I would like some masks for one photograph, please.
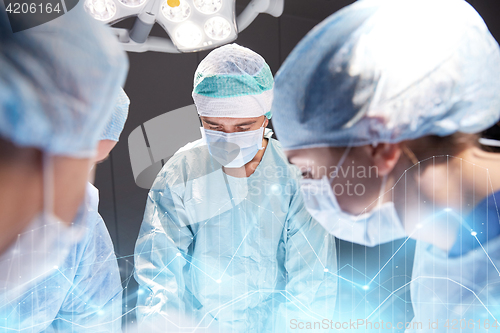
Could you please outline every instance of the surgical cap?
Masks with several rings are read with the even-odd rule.
[[[334,14],[314,28],[296,47],[284,63],[276,77],[273,113],[275,117],[273,125],[285,150],[325,146],[358,146],[382,142],[395,143],[430,135],[446,136],[456,132],[477,133],[496,123],[500,117],[500,57],[499,46],[476,11],[463,0],[361,0]]]
[[[51,154],[81,158],[94,156],[98,140],[111,113],[121,85],[124,81],[128,65],[126,56],[108,27],[94,20],[85,12],[81,1],[75,8],[60,17],[39,26],[12,34],[6,12],[0,9],[0,136],[19,146],[36,148]]]
[[[216,49],[209,53],[207,57],[203,59],[196,70],[192,95],[200,116],[215,117],[248,118],[263,116],[271,117],[271,108],[273,97],[273,87],[274,81],[270,68],[262,57],[250,49],[234,44],[229,44]]]
[[[118,142],[121,133],[124,127],[125,123],[127,119],[129,109],[130,101],[127,95],[123,89],[121,89],[112,113],[111,118],[108,122],[105,128],[103,133],[101,135],[100,140],[110,140]]]

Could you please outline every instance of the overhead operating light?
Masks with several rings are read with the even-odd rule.
[[[135,52],[153,51],[174,53],[181,52],[194,52],[213,48],[234,41],[239,33],[249,26],[260,13],[265,13],[278,17],[282,14],[284,6],[284,0],[252,0],[240,15],[236,19],[235,8],[235,0],[85,0],[85,9],[94,18],[111,25],[129,17],[137,17],[132,29],[113,28],[125,50]],[[171,39],[149,36],[152,28],[156,22],[163,27]]]
[[[195,25],[189,22],[178,26],[175,32],[175,39],[177,43],[180,47],[183,47],[188,49],[193,48],[200,44],[202,38],[202,31]]]
[[[162,14],[170,21],[175,22],[181,22],[186,20],[190,16],[191,12],[191,7],[186,0],[180,0],[178,6],[173,7],[170,5],[168,0],[164,0],[161,7]]]
[[[124,5],[130,7],[136,7],[140,6],[144,4],[146,0],[118,0]]]
[[[222,0],[193,0],[195,7],[201,12],[205,14],[213,14],[219,11],[222,6]]]
[[[227,20],[221,17],[212,17],[205,22],[204,28],[205,32],[208,36],[214,40],[218,40],[218,41],[227,39],[228,36],[230,36],[232,30],[231,25]]]
[[[115,17],[117,12],[115,2],[112,0],[87,0],[85,3],[85,8],[89,14],[98,20],[103,21],[107,21],[111,20]]]

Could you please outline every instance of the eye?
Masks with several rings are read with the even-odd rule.
[[[302,170],[301,174],[303,178],[308,179],[312,179],[313,177],[312,170],[310,169],[305,169],[307,170]]]

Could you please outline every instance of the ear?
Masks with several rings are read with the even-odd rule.
[[[402,152],[402,150],[399,144],[382,143],[374,147],[370,146],[371,150],[371,156],[374,164],[377,168],[379,174],[383,176],[387,175],[392,172],[397,163],[398,162]]]
[[[264,128],[268,126],[269,122],[269,120],[266,116],[265,118],[264,127],[263,125]]]

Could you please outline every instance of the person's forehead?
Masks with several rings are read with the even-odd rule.
[[[299,158],[312,157],[319,154],[322,154],[329,150],[329,147],[317,147],[313,148],[293,149],[289,149],[285,150],[285,153],[288,158]]]
[[[215,124],[228,126],[242,124],[249,124],[254,123],[262,118],[263,116],[248,118],[240,118],[218,117],[206,117],[202,116],[201,119],[206,122],[210,124]]]

